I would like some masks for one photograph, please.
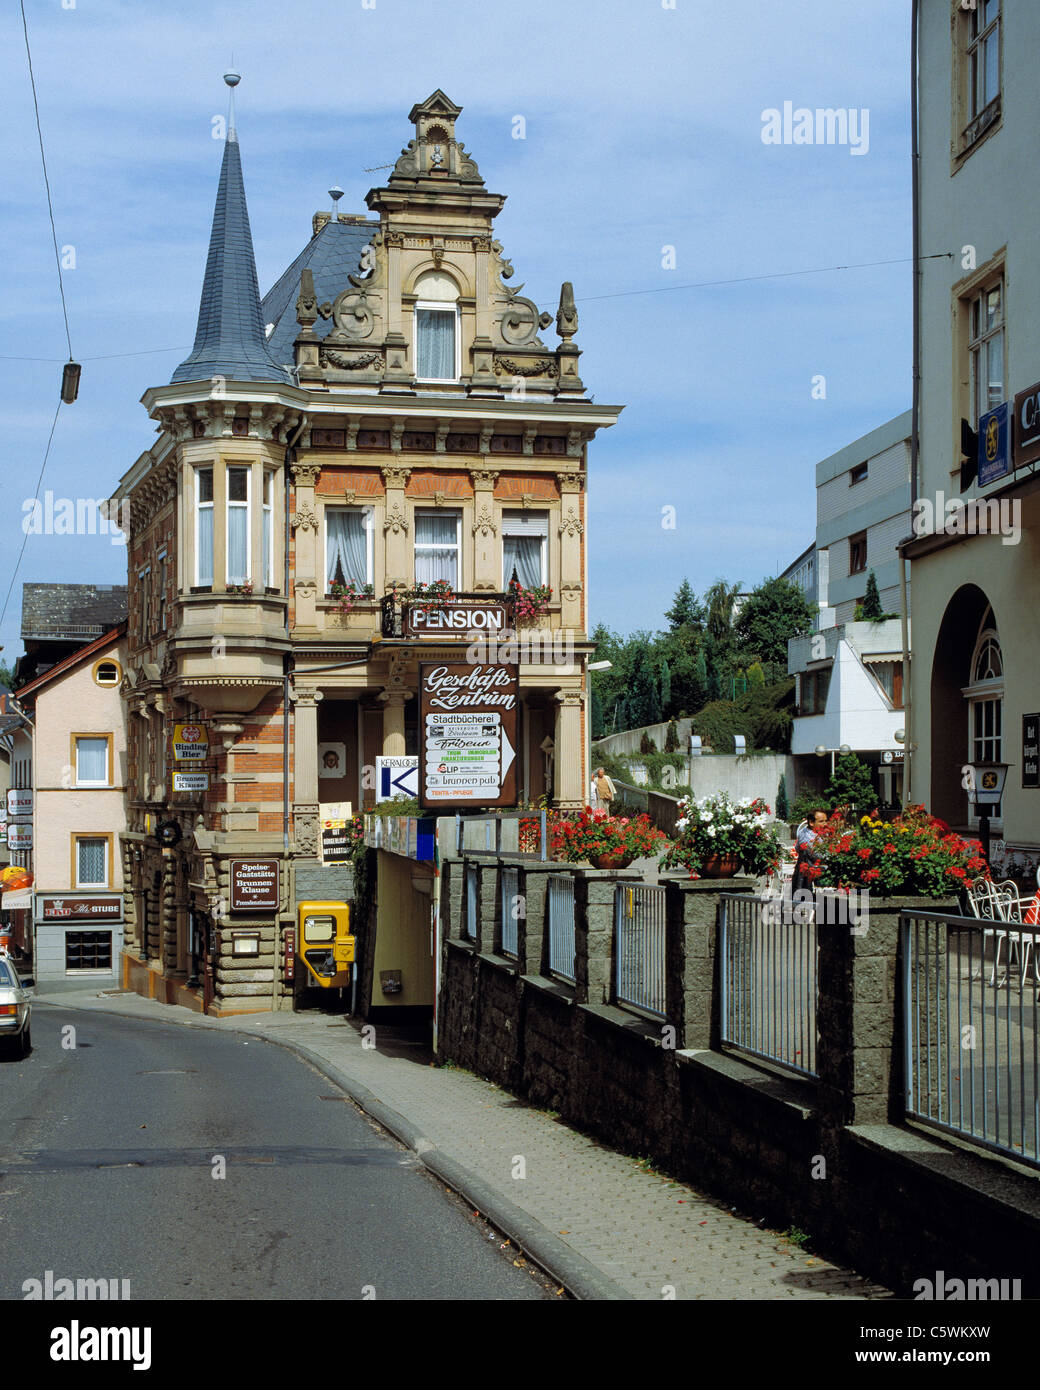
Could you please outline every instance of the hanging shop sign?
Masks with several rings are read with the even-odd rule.
[[[486,636],[502,634],[508,625],[505,605],[501,603],[448,603],[433,605],[414,603],[405,605],[403,620],[403,637],[467,638],[472,634]]]
[[[1040,712],[1022,716],[1022,788],[1040,788]]]
[[[230,863],[231,905],[231,912],[262,912],[277,911],[279,906],[279,861],[274,858],[264,859],[232,859]]]
[[[518,667],[514,664],[474,664],[460,663],[427,663],[420,666],[420,757],[419,798],[422,808],[515,806],[517,798],[515,758],[519,696]]]
[[[31,789],[12,789],[7,791],[7,813],[9,818],[31,817],[33,812],[33,793]]]
[[[203,791],[209,789],[209,774],[205,772],[201,773],[173,772],[174,791]]]
[[[1014,398],[1013,460],[1016,469],[1040,459],[1040,383],[1036,383],[1025,390],[1017,393]]]
[[[980,417],[978,427],[978,485],[983,487],[1007,475],[1011,469],[1010,454],[1009,402],[1005,402]]]
[[[30,850],[33,846],[33,827],[31,823],[9,822],[7,828],[8,835],[7,842],[10,850]]]
[[[194,724],[174,724],[173,743],[174,756],[177,761],[204,761],[208,755],[208,733],[204,725]]]

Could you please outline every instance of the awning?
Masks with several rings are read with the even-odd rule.
[[[10,911],[27,910],[31,911],[33,894],[32,889],[25,889],[12,892],[5,892],[0,895],[0,911],[6,912]]]

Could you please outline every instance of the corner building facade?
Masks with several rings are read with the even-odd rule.
[[[342,872],[318,864],[318,804],[348,801],[355,812],[374,802],[376,757],[418,753],[418,666],[425,660],[466,660],[469,635],[409,637],[409,593],[441,580],[464,606],[504,600],[513,575],[525,589],[552,589],[542,616],[520,631],[520,720],[516,764],[521,798],[574,808],[585,803],[587,782],[587,445],[621,410],[589,401],[578,371],[577,316],[569,283],[561,291],[554,348],[540,338],[554,319],[507,284],[514,272],[492,230],[505,198],[490,192],[454,131],[460,109],[439,90],[409,113],[415,130],[386,184],[366,195],[371,216],[318,213],[309,243],[262,301],[259,297],[236,132],[226,142],[194,349],[167,385],[150,389],[142,399],[160,434],[119,483],[118,498],[130,505],[129,748],[127,981],[142,990],[221,1014],[278,1007],[293,986],[285,978],[284,929],[293,923],[297,898],[344,897]],[[230,865],[235,859],[278,861],[278,910],[253,913],[235,905]],[[206,756],[179,760],[172,735],[183,724],[200,730]]]
[[[965,785],[965,765],[978,761],[1008,764],[1004,794],[991,819],[995,877],[1016,873],[1029,885],[1040,856],[1040,783],[1035,732],[1040,710],[1036,676],[1040,658],[1035,609],[1040,573],[1038,549],[1040,444],[1034,427],[1040,384],[1040,271],[1037,267],[1035,217],[1031,202],[1014,194],[1033,166],[1037,104],[1034,59],[1040,45],[1040,8],[1027,0],[981,0],[971,8],[924,0],[920,8],[921,245],[927,252],[948,247],[953,256],[923,261],[920,309],[921,365],[920,449],[915,509],[926,507],[902,553],[910,559],[913,619],[910,797],[956,826],[976,832],[980,821]],[[983,448],[963,473],[962,421],[983,436]],[[993,410],[1010,415],[1006,437],[988,428]],[[959,524],[950,499],[964,499],[970,520]]]

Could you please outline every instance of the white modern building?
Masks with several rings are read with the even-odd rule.
[[[784,571],[818,606],[817,631],[789,642],[788,671],[796,676],[796,712],[792,737],[797,793],[824,787],[839,753],[851,750],[873,769],[880,805],[900,805],[903,794],[903,744],[896,734],[904,734],[903,685],[903,634],[898,544],[910,532],[910,412],[905,412],[820,462],[816,469],[817,527],[815,544]],[[884,618],[876,621],[856,620],[871,573],[875,574]]]

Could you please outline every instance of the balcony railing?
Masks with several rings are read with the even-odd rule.
[[[495,604],[505,606],[508,626],[514,626],[512,597],[508,593],[486,591],[482,592],[454,592],[449,600],[435,596],[426,598],[392,593],[385,595],[381,601],[381,633],[384,638],[403,638],[405,634],[406,616],[409,610],[420,610],[431,611],[449,604],[453,607],[470,605],[475,607]],[[450,636],[471,637],[468,629],[460,628]],[[474,628],[473,633],[483,636],[487,635],[485,630]]]

